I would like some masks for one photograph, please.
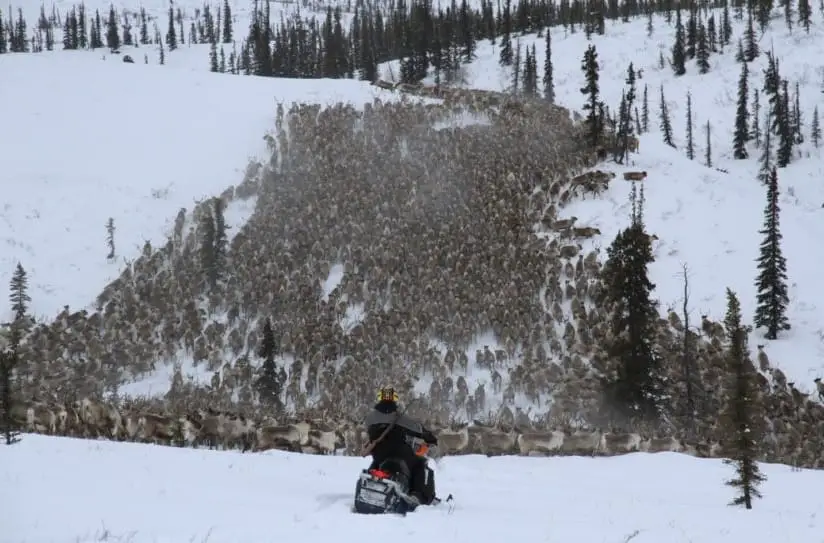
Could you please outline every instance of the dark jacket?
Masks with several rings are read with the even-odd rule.
[[[376,404],[374,408],[366,417],[365,422],[370,442],[377,440],[385,430],[387,426],[395,422],[393,427],[384,438],[374,448],[372,452],[373,458],[377,461],[381,461],[387,458],[396,457],[406,460],[414,460],[415,454],[412,444],[413,438],[421,439],[428,444],[437,444],[437,437],[419,422],[404,414],[398,415],[396,403],[384,401]]]

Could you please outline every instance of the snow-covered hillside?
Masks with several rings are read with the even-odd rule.
[[[130,66],[105,50],[1,56],[0,67],[7,77],[0,92],[0,113],[14,129],[0,135],[9,192],[3,207],[0,234],[5,246],[0,263],[0,281],[6,284],[18,260],[30,273],[34,314],[49,319],[67,303],[73,310],[87,305],[146,241],[164,242],[177,211],[241,181],[247,161],[264,150],[263,134],[272,127],[275,101],[368,101],[380,91],[354,81],[261,79],[208,73],[208,45],[186,45],[166,54],[166,66],[156,66],[157,47],[122,48],[138,62]],[[674,30],[660,15],[653,18],[653,34],[648,37],[645,17],[626,23],[607,21],[606,35],[591,37],[599,53],[602,98],[614,109],[619,102],[629,61],[642,72],[639,92],[647,85],[653,130],[641,139],[640,152],[625,169],[646,170],[646,223],[658,239],[652,274],[662,311],[680,307],[683,294],[682,265],[688,265],[693,324],[704,314],[716,320],[723,316],[725,287],[737,290],[749,318],[756,302],[753,283],[765,195],[756,179],[758,151],[747,161],[732,161],[731,146],[738,68],[731,48],[710,58],[711,72],[700,76],[692,61],[685,76],[676,79],[669,67],[659,68],[659,56],[668,57]],[[782,189],[782,225],[789,268],[792,330],[765,348],[769,356],[801,390],[810,391],[812,379],[824,373],[824,285],[817,268],[816,241],[824,235],[821,151],[813,148],[808,136],[793,164],[779,172]],[[799,86],[801,111],[807,135],[813,107],[820,102],[824,69],[819,63],[824,35],[819,11],[809,34],[796,28],[791,32],[777,19],[760,40],[761,47],[772,47],[781,62],[781,75]],[[595,245],[604,248],[627,222],[629,186],[618,178],[601,198],[574,202],[562,212],[602,231]],[[576,111],[582,106],[580,61],[588,42],[583,32],[568,34],[560,26],[551,30],[557,100]],[[511,70],[499,67],[497,46],[480,43],[475,61],[463,70],[466,87],[506,90],[511,84]],[[663,86],[680,150],[663,146],[657,126],[658,96]],[[683,153],[686,93],[692,94],[697,160],[689,161]],[[172,368],[163,367],[128,393],[164,393]],[[115,221],[118,260],[106,261],[105,224],[110,216]],[[232,203],[227,217],[234,228],[247,219],[255,201]],[[247,31],[250,5],[231,3],[237,38]],[[544,63],[543,38],[530,35],[513,38],[523,48],[536,45],[538,67]],[[273,4],[273,18],[299,9],[308,16],[321,5]],[[151,1],[143,6],[162,28],[168,5]],[[712,167],[704,166],[704,126],[709,120],[712,132]],[[750,88],[761,87],[764,54],[751,65]],[[471,358],[484,344],[497,349],[494,339],[484,335],[467,349]],[[30,22],[37,17],[39,2],[22,6]],[[182,357],[185,374],[208,379]],[[176,3],[189,18],[200,3]],[[742,36],[743,22],[733,20],[733,44]],[[108,10],[108,3],[92,3],[86,9]],[[135,13],[140,6],[121,3],[115,6]],[[755,331],[750,346],[767,342]],[[474,390],[478,376],[469,376],[467,385]],[[384,78],[399,71],[383,66]],[[72,3],[58,3],[56,7],[64,13]]]
[[[733,469],[716,460],[703,460],[675,454],[637,454],[612,458],[448,457],[435,467],[439,495],[454,494],[454,507],[425,508],[404,518],[357,516],[350,512],[355,480],[366,461],[358,458],[306,456],[287,453],[243,454],[26,435],[20,444],[0,448],[0,498],[4,504],[0,540],[5,543],[89,543],[93,542],[166,543],[182,542],[237,543],[321,541],[353,542],[378,536],[396,541],[431,541],[472,542],[509,540],[594,543],[613,542],[773,543],[777,541],[810,542],[821,540],[819,519],[824,513],[820,492],[824,481],[823,474],[775,465],[762,466],[768,479],[761,489],[764,496],[751,511],[728,507],[734,490],[724,485]]]
[[[746,320],[751,320],[755,307],[756,262],[767,192],[757,179],[761,150],[750,147],[750,160],[733,160],[732,139],[740,65],[734,60],[734,47],[710,57],[711,72],[700,76],[694,61],[688,62],[687,74],[677,79],[669,67],[659,68],[660,53],[669,59],[675,27],[667,25],[663,15],[653,17],[653,35],[648,37],[645,17],[627,23],[608,21],[605,35],[587,40],[583,31],[568,35],[562,27],[552,28],[552,54],[557,102],[579,112],[583,104],[581,60],[589,43],[595,45],[599,56],[601,97],[612,110],[617,110],[630,61],[643,77],[637,81],[639,100],[647,86],[650,114],[650,133],[641,137],[639,153],[625,167],[607,163],[599,168],[619,172],[610,189],[599,198],[575,201],[560,213],[601,230],[603,235],[588,244],[605,248],[629,222],[631,185],[620,178],[623,170],[647,171],[645,220],[649,231],[658,236],[651,274],[663,312],[673,308],[680,313],[683,299],[683,265],[688,265],[692,324],[699,326],[701,314],[720,322],[725,312],[724,290],[729,287],[738,292]],[[763,343],[773,365],[782,369],[801,391],[812,391],[814,377],[824,377],[824,277],[820,272],[820,241],[824,236],[824,149],[815,149],[810,140],[810,123],[815,105],[824,113],[824,22],[818,11],[809,35],[797,27],[790,32],[778,18],[759,40],[761,48],[772,48],[791,89],[798,81],[804,138],[790,166],[780,171],[783,247],[788,263],[791,331],[770,343],[757,331],[752,334],[750,347]],[[463,69],[466,87],[494,90],[511,89],[512,69],[498,66],[499,49],[486,42],[479,46],[476,60]],[[677,151],[663,144],[657,120],[662,86],[673,123]],[[695,160],[686,158],[686,93],[692,93]],[[767,57],[764,53],[750,65],[749,89],[762,89]],[[535,46],[539,68],[544,65],[545,38],[528,35],[512,39],[524,49]],[[707,121],[711,127],[712,168],[704,164]],[[734,45],[743,35],[744,22],[732,20]],[[762,115],[767,100],[761,93]]]
[[[250,159],[261,156],[266,148],[263,136],[274,127],[277,102],[288,108],[293,101],[330,104],[340,101],[362,104],[378,96],[389,99],[396,95],[353,80],[279,80],[166,69],[162,66],[102,62],[89,52],[56,52],[49,54],[1,55],[0,65],[5,80],[0,89],[0,115],[6,128],[0,133],[3,167],[4,201],[0,210],[0,284],[7,285],[18,262],[29,272],[33,315],[50,320],[68,303],[73,311],[87,306],[122,269],[125,261],[137,257],[146,240],[159,247],[170,235],[175,217],[181,206],[191,210],[196,202],[240,183]],[[227,221],[234,230],[252,213],[254,202],[234,201],[227,211]],[[113,218],[117,259],[107,261],[106,222]],[[4,309],[0,318],[9,318]]]

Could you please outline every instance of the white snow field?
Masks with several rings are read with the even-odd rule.
[[[376,538],[394,541],[470,543],[513,541],[568,543],[820,543],[824,473],[763,464],[767,480],[761,487],[764,498],[756,502],[752,511],[727,506],[735,490],[724,485],[734,469],[716,460],[699,459],[674,453],[636,454],[610,458],[564,457],[545,458],[464,456],[443,458],[435,467],[438,493],[454,495],[454,507],[424,508],[405,517],[356,515],[350,512],[356,477],[369,461],[361,458],[311,456],[280,452],[247,454],[26,435],[19,444],[0,448],[0,542],[5,543],[296,543],[304,541],[358,542]]]
[[[7,285],[19,261],[29,274],[33,315],[50,320],[68,303],[73,311],[89,306],[107,283],[118,276],[127,260],[137,257],[146,239],[156,246],[166,242],[179,208],[191,210],[199,199],[217,195],[230,186],[240,183],[250,159],[265,156],[264,134],[274,129],[276,106],[281,101],[287,110],[291,102],[334,103],[339,101],[363,104],[377,96],[391,100],[396,94],[352,80],[307,80],[259,78],[166,69],[162,66],[101,62],[97,56],[83,51],[1,56],[0,114],[6,129],[0,132],[4,196],[0,212],[0,284]],[[251,215],[255,205],[241,201],[232,203],[227,211],[227,221],[234,231]],[[108,262],[105,225],[110,217],[114,219],[117,259]],[[6,319],[9,309],[3,308],[1,318]]]

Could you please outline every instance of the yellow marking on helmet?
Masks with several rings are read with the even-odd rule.
[[[400,398],[394,388],[390,387],[386,387],[379,390],[377,396],[378,401],[387,401],[398,402]]]

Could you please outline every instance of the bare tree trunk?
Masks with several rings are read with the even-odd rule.
[[[691,351],[690,339],[690,326],[688,306],[689,304],[689,290],[688,267],[684,263],[682,272],[684,285],[683,314],[684,325],[682,358],[683,360],[683,369],[686,382],[686,391],[687,413],[689,424],[689,431],[695,432],[695,419],[696,415],[692,373],[693,365],[693,359]]]

